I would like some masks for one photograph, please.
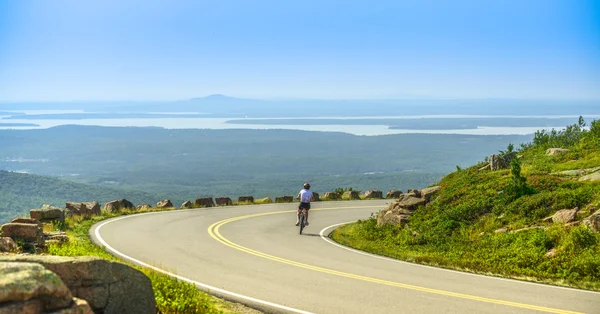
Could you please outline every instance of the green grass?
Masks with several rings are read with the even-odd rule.
[[[150,278],[155,296],[156,303],[160,313],[188,313],[193,314],[205,313],[209,314],[220,313],[236,313],[233,309],[236,305],[212,296],[199,290],[196,286],[150,269],[129,264],[131,266],[141,271]],[[69,242],[61,245],[53,244],[49,245],[46,253],[51,255],[68,256],[96,256],[107,260],[118,261],[118,259],[105,251],[102,247],[94,245],[89,238],[88,232],[92,225],[100,221],[110,218],[135,213],[128,211],[124,211],[118,215],[104,212],[102,216],[98,216],[88,220],[83,220],[76,217],[67,219],[65,225],[54,225],[54,230],[61,229],[65,231],[69,237]],[[135,211],[137,212],[162,211],[154,208],[146,211]],[[174,209],[161,209],[165,211]]]
[[[533,144],[524,146],[518,153],[523,156],[519,160],[520,172],[514,164],[512,169],[497,171],[479,171],[481,164],[446,175],[439,183],[442,188],[435,201],[416,211],[406,226],[376,226],[376,216],[336,229],[332,234],[333,239],[342,244],[373,253],[413,262],[480,273],[600,291],[600,234],[594,233],[585,226],[568,226],[543,222],[543,218],[551,215],[558,210],[579,207],[578,222],[600,208],[600,182],[580,182],[573,178],[556,177],[552,172],[596,167],[600,166],[600,124],[595,122],[595,127],[588,131],[574,127],[566,131],[553,133],[547,136],[536,134]],[[555,156],[545,156],[545,150],[551,147],[569,148],[569,153]],[[541,227],[518,232],[510,232],[520,228]],[[499,228],[508,228],[509,232],[495,233]],[[554,250],[554,256],[546,256],[550,250]]]

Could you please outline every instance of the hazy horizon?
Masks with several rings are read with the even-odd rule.
[[[214,96],[221,96],[227,99],[252,100],[263,101],[412,101],[422,101],[426,100],[431,101],[534,101],[557,102],[571,101],[580,102],[600,102],[600,95],[596,98],[552,98],[534,97],[530,98],[488,97],[462,97],[424,96],[370,97],[372,98],[362,97],[355,98],[333,97],[329,98],[325,97],[319,98],[297,97],[267,97],[246,97],[234,95],[213,93],[202,96],[203,95],[185,98],[166,98],[162,99],[158,98],[152,99],[139,98],[125,99],[74,99],[52,100],[34,100],[30,99],[14,100],[6,100],[0,99],[0,106],[3,104],[29,103],[59,103],[92,102],[105,103],[112,102],[145,102],[149,103],[156,102],[174,102],[187,101],[201,99],[209,99]]]

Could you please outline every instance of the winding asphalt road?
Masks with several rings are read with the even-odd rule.
[[[310,215],[310,225],[301,236],[295,226],[295,204],[274,204],[183,210],[124,216],[98,223],[90,231],[93,240],[123,259],[150,266],[175,275],[219,296],[244,303],[267,312],[282,313],[533,313],[600,313],[600,293],[542,285],[457,272],[401,262],[355,251],[331,243],[326,237],[336,224],[363,219],[382,208],[387,201],[314,202]]]

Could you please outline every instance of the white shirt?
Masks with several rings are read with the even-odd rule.
[[[311,190],[303,189],[299,192],[299,197],[301,202],[304,203],[310,203],[311,200],[313,195]]]

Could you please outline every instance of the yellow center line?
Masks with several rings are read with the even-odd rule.
[[[568,314],[582,314],[582,313],[527,304],[483,297],[429,288],[385,280],[348,273],[307,264],[294,261],[271,255],[244,247],[229,240],[220,233],[220,228],[226,224],[236,221],[256,217],[286,213],[297,212],[294,210],[282,211],[254,214],[235,217],[216,222],[207,229],[210,236],[219,242],[234,249],[256,256],[290,265],[315,271],[368,282],[412,290],[458,298],[503,305],[514,307],[534,310],[551,313]],[[347,209],[356,208],[379,208],[382,206],[358,206],[356,207],[343,207],[311,209],[311,211],[316,210]]]

